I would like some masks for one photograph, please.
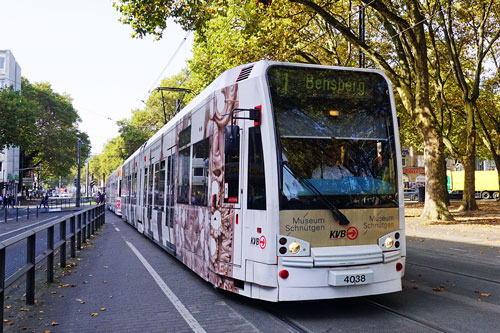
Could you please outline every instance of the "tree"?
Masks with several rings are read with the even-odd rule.
[[[27,100],[19,91],[15,91],[11,89],[0,89],[0,150],[4,147],[13,145],[21,147],[22,150],[30,147],[36,132],[35,122],[36,118],[36,115],[34,111],[35,105]]]
[[[465,5],[461,3],[454,3],[450,0],[446,0],[445,9],[439,1],[435,4],[439,18],[438,22],[440,30],[436,32],[445,38],[439,38],[446,48],[456,82],[460,93],[466,116],[466,150],[464,158],[465,179],[463,199],[461,210],[478,210],[475,198],[475,172],[476,150],[476,123],[475,116],[483,71],[483,63],[492,46],[500,37],[500,31],[498,27],[500,20],[498,11],[500,7],[494,0],[472,1],[466,1]]]
[[[31,84],[28,80],[23,80],[22,85],[22,95],[35,106],[36,121],[34,123],[36,127],[36,132],[33,138],[32,143],[25,151],[25,155],[31,160],[30,166],[42,166],[42,177],[46,179],[53,177],[65,176],[69,174],[71,169],[77,162],[78,139],[82,140],[81,151],[81,159],[85,161],[90,151],[90,141],[87,134],[79,131],[77,126],[80,119],[77,112],[72,106],[71,99],[68,95],[62,95],[53,91],[49,83],[41,83]]]

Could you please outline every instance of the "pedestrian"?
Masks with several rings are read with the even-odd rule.
[[[0,205],[4,204],[3,203],[3,198],[1,194],[0,195]]]
[[[102,201],[102,195],[100,191],[98,191],[97,205],[98,203],[99,205]]]
[[[49,197],[47,192],[44,197],[44,208],[50,209],[49,208]]]
[[[42,204],[45,208],[44,202],[45,198],[44,200],[44,196],[42,196],[39,206],[39,208],[42,208]]]

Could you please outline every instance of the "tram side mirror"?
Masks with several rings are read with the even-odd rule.
[[[239,156],[240,140],[239,126],[237,125],[230,125],[225,128],[225,145],[224,150],[226,155],[235,156]]]

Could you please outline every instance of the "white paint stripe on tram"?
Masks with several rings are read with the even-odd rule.
[[[169,299],[174,306],[194,332],[201,333],[206,332],[188,310],[166,284],[155,270],[135,247],[133,244],[128,241],[125,241],[127,244],[142,263],[148,271],[158,285]]]

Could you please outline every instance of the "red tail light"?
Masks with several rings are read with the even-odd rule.
[[[289,272],[286,270],[281,270],[279,273],[280,278],[285,279],[287,279],[289,276]]]
[[[402,270],[403,268],[403,264],[399,262],[396,264],[396,269],[398,272]]]

